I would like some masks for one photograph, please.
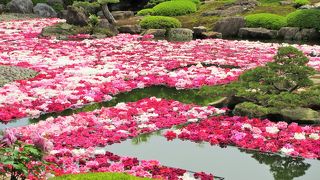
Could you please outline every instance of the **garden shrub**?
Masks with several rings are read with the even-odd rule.
[[[78,7],[82,7],[88,15],[89,14],[95,14],[99,11],[100,7],[100,4],[96,2],[93,2],[91,3],[87,1],[74,1],[73,4],[73,6]]]
[[[294,0],[294,6],[297,8],[305,5],[310,4],[310,1],[308,0]]]
[[[55,3],[50,6],[55,10],[55,11],[59,13],[60,12],[64,10],[64,8],[62,4],[60,3]]]
[[[246,25],[246,26],[251,27],[262,27],[264,28],[277,30],[281,28],[281,27],[285,27],[287,25],[286,18],[286,17],[274,14],[266,13],[258,13],[260,14],[255,14],[249,15],[245,17]]]
[[[33,4],[36,5],[38,3],[47,3],[47,0],[32,0]]]
[[[196,4],[190,1],[186,0],[177,0],[173,1],[169,1],[161,3],[157,5],[153,8],[154,12],[153,14],[155,15],[162,16],[175,16],[184,15],[196,12],[197,8]]]
[[[148,9],[143,9],[138,12],[137,15],[139,16],[143,16],[152,15],[154,12],[152,8],[146,8]]]
[[[308,9],[304,10],[298,10],[287,15],[287,20],[288,26],[294,27],[307,28],[315,28],[319,30],[320,28],[320,10],[312,9]]]
[[[11,1],[12,0],[0,0],[0,4],[4,4],[5,5]]]
[[[142,28],[149,29],[164,29],[173,28],[177,28],[181,27],[181,23],[178,19],[170,17],[160,16],[146,16],[140,21],[140,25]]]

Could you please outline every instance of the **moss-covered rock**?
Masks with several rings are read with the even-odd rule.
[[[30,69],[23,68],[14,66],[0,66],[0,87],[4,85],[13,81],[18,80],[27,79],[35,77],[37,74],[37,72]]]
[[[235,115],[242,116],[247,116],[251,118],[266,118],[268,114],[269,114],[273,111],[271,109],[266,107],[260,106],[250,102],[243,102],[245,103],[241,103],[237,105],[236,105],[233,111],[234,116]]]
[[[178,42],[182,42],[191,41],[193,38],[193,31],[189,29],[185,28],[173,28],[168,31],[168,40],[171,41]]]
[[[278,112],[284,117],[285,120],[292,121],[303,121],[307,123],[308,122],[312,123],[316,123],[320,122],[320,116],[319,112],[316,111],[309,108],[305,108],[297,107],[299,108],[282,109]]]
[[[40,37],[49,37],[54,36],[58,38],[65,37],[70,35],[83,34],[97,34],[101,35],[98,37],[109,37],[113,36],[117,34],[117,31],[114,31],[113,29],[105,27],[95,27],[93,28],[89,26],[78,26],[72,25],[65,23],[59,23],[52,26],[45,27],[42,31],[40,35]]]

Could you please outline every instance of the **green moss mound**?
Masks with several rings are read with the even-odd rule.
[[[281,28],[281,27],[285,27],[287,24],[287,22],[286,17],[274,14],[266,13],[258,13],[260,14],[255,14],[249,15],[245,17],[246,25],[246,26],[251,27],[262,27],[264,28],[277,30]]]
[[[116,173],[89,173],[85,174],[75,174],[59,176],[53,178],[50,180],[103,180],[101,179],[110,180],[151,180],[148,178],[143,178],[132,176],[126,174]]]
[[[309,9],[307,10],[298,10],[287,15],[287,20],[288,26],[304,28],[315,28],[319,30],[320,28],[320,10],[317,10]]]
[[[197,7],[196,4],[190,1],[186,0],[175,0],[173,1],[169,1],[161,3],[157,5],[153,8],[154,12],[153,14],[155,15],[162,16],[177,16],[184,15],[196,12],[197,11]]]
[[[149,16],[145,17],[141,20],[140,25],[142,28],[149,29],[164,29],[173,28],[177,28],[181,27],[181,23],[178,19],[170,17],[160,16]]]
[[[297,8],[302,6],[305,5],[310,4],[310,1],[308,0],[294,0],[294,4],[296,8],[297,6]]]

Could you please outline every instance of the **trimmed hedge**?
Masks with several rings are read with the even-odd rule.
[[[249,15],[245,17],[246,25],[248,27],[260,27],[264,28],[277,30],[281,28],[281,27],[285,27],[287,24],[287,22],[286,17],[274,14],[266,13],[258,13],[260,14],[255,14]]]
[[[320,30],[320,10],[311,9],[308,9],[304,10],[298,10],[287,15],[287,20],[288,26],[294,27],[307,28],[315,28],[319,30]]]
[[[178,19],[170,17],[160,16],[146,16],[140,21],[140,25],[142,28],[149,29],[164,29],[173,28],[177,28],[181,27],[181,23]]]
[[[140,16],[142,16],[153,15],[154,11],[152,8],[146,8],[148,9],[143,9],[139,11],[138,11],[137,15]]]
[[[188,0],[175,0],[173,1],[169,1],[161,3],[157,5],[153,8],[154,12],[154,15],[163,16],[177,16],[184,15],[196,12],[197,11],[197,7],[196,4]]]

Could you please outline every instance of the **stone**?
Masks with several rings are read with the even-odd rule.
[[[203,26],[199,26],[197,27],[193,27],[193,29],[192,29],[194,33],[194,35],[193,33],[194,38],[198,39],[202,39],[204,35],[202,34],[206,32],[207,32],[207,28]]]
[[[309,108],[304,108],[298,107],[300,108],[282,109],[278,112],[283,116],[285,120],[290,121],[296,121],[315,122],[319,122],[320,120],[320,116],[319,112],[316,111]]]
[[[298,7],[298,9],[314,9],[314,6],[310,5],[305,5]]]
[[[139,34],[143,31],[142,30],[140,25],[123,25],[119,27],[118,30],[120,33],[124,33],[135,34]]]
[[[253,8],[259,5],[260,3],[258,1],[254,0],[239,0],[234,3],[236,5],[247,6],[247,9],[249,7]]]
[[[37,3],[35,7],[33,8],[33,12],[41,17],[57,17],[57,13],[56,12],[52,7],[47,4],[43,3]]]
[[[191,41],[193,38],[193,31],[189,29],[185,28],[173,28],[168,31],[168,39],[169,41],[180,42],[184,42]]]
[[[155,39],[165,39],[166,37],[166,29],[149,29],[145,31],[140,35],[153,35]]]
[[[203,39],[212,38],[222,38],[222,33],[211,31],[207,32],[202,33],[203,37]]]
[[[63,0],[48,0],[47,3],[51,6],[57,4],[59,4],[63,5],[63,3],[64,5]]]
[[[113,34],[117,35],[119,32],[118,30],[114,25],[110,24],[108,20],[106,19],[101,19],[98,25],[98,28],[107,29],[109,29]]]
[[[98,11],[97,13],[97,17],[98,16],[102,19],[106,18],[105,17],[102,11]]]
[[[0,87],[4,85],[13,81],[18,80],[27,79],[35,77],[37,74],[37,72],[30,69],[23,68],[14,66],[8,66],[0,65]]]
[[[206,11],[201,14],[201,16],[231,16],[235,15],[240,14],[248,10],[249,9],[245,6],[242,6],[238,5],[236,6],[232,6],[224,10],[216,10]]]
[[[85,13],[84,9],[80,7],[68,6],[67,9],[67,13],[66,22],[69,24],[77,25],[79,26],[83,26],[88,25],[88,18]]]
[[[224,37],[233,37],[238,35],[239,29],[244,27],[245,25],[245,21],[243,17],[227,17],[229,18],[224,18],[218,21],[215,25],[213,29],[213,31],[219,32],[223,34],[221,35]]]
[[[10,1],[7,5],[7,10],[8,8],[9,12],[14,13],[21,13],[25,14],[28,13],[32,13],[33,11],[33,4],[31,0],[14,0]]]
[[[278,32],[278,37],[286,40],[294,40],[296,35],[299,31],[300,29],[297,27],[282,27]]]
[[[319,30],[318,32],[316,29],[312,28],[310,29],[303,29],[300,31],[301,37],[300,41],[301,40],[318,40],[320,36]],[[300,40],[296,38],[298,37],[295,37],[295,40]]]
[[[116,20],[128,19],[134,16],[134,12],[132,11],[115,11],[111,12],[113,16]]]
[[[109,6],[110,11],[129,11],[127,10],[134,11],[138,11],[144,8],[144,7],[148,2],[150,0],[137,0],[139,1],[131,0],[120,0],[120,2],[118,3],[111,3]]]
[[[57,16],[59,17],[57,18],[63,19],[67,19],[67,15],[68,11],[67,10],[63,10],[59,12],[58,12]]]
[[[292,5],[293,4],[292,1],[280,1],[279,4],[283,6],[288,5]]]
[[[248,39],[272,39],[276,37],[276,36],[273,31],[269,30],[270,29],[260,28],[241,28],[239,31],[239,35],[237,35],[241,38]]]

